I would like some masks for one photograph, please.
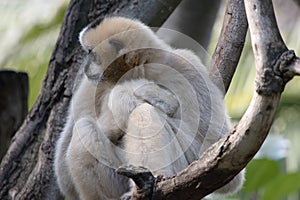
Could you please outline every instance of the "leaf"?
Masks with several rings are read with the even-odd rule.
[[[283,174],[278,176],[272,181],[267,184],[265,188],[265,191],[263,196],[263,200],[268,200],[270,199],[275,200],[280,199],[299,190],[300,188],[300,172],[296,172],[296,173]]]
[[[267,159],[255,159],[250,162],[247,167],[246,172],[246,181],[244,185],[244,192],[249,193],[257,191],[263,187],[267,184],[273,179],[280,174],[280,168],[279,164],[275,161]]]

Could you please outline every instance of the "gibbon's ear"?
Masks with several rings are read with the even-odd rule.
[[[120,41],[116,39],[112,39],[108,41],[110,42],[109,43],[112,45],[116,52],[117,55],[120,51],[121,50],[124,48],[124,44]]]

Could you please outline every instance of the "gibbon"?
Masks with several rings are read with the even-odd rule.
[[[230,130],[231,124],[224,103],[223,96],[219,90],[209,78],[208,73],[198,57],[191,51],[184,49],[175,49],[164,42],[148,27],[139,21],[121,17],[105,18],[102,22],[96,21],[82,30],[79,39],[83,48],[88,54],[83,67],[85,74],[72,98],[66,124],[56,145],[54,169],[61,192],[69,199],[83,199],[88,200],[105,199],[119,199],[123,195],[131,191],[134,185],[130,179],[116,173],[115,169],[123,165],[143,166],[149,169],[154,175],[173,176],[199,157],[210,146]],[[244,170],[230,182],[213,193],[218,194],[225,194],[232,193],[240,189],[244,181]]]

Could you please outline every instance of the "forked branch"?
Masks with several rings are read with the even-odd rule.
[[[204,153],[200,159],[192,163],[189,167],[182,171],[174,177],[157,183],[151,199],[200,199],[229,182],[232,178],[242,170],[253,157],[259,149],[267,135],[273,122],[274,116],[280,100],[281,93],[284,89],[286,83],[295,75],[299,75],[299,58],[296,57],[293,51],[289,51],[282,39],[278,29],[271,0],[246,0],[245,5],[251,36],[253,49],[255,57],[257,74],[256,81],[256,89],[251,102],[247,110],[240,121],[232,131],[224,138],[213,145]]]

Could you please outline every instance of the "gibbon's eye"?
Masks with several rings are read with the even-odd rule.
[[[124,48],[124,44],[120,41],[115,39],[111,39],[109,42],[115,49],[117,54],[118,53],[120,53],[118,52]]]

